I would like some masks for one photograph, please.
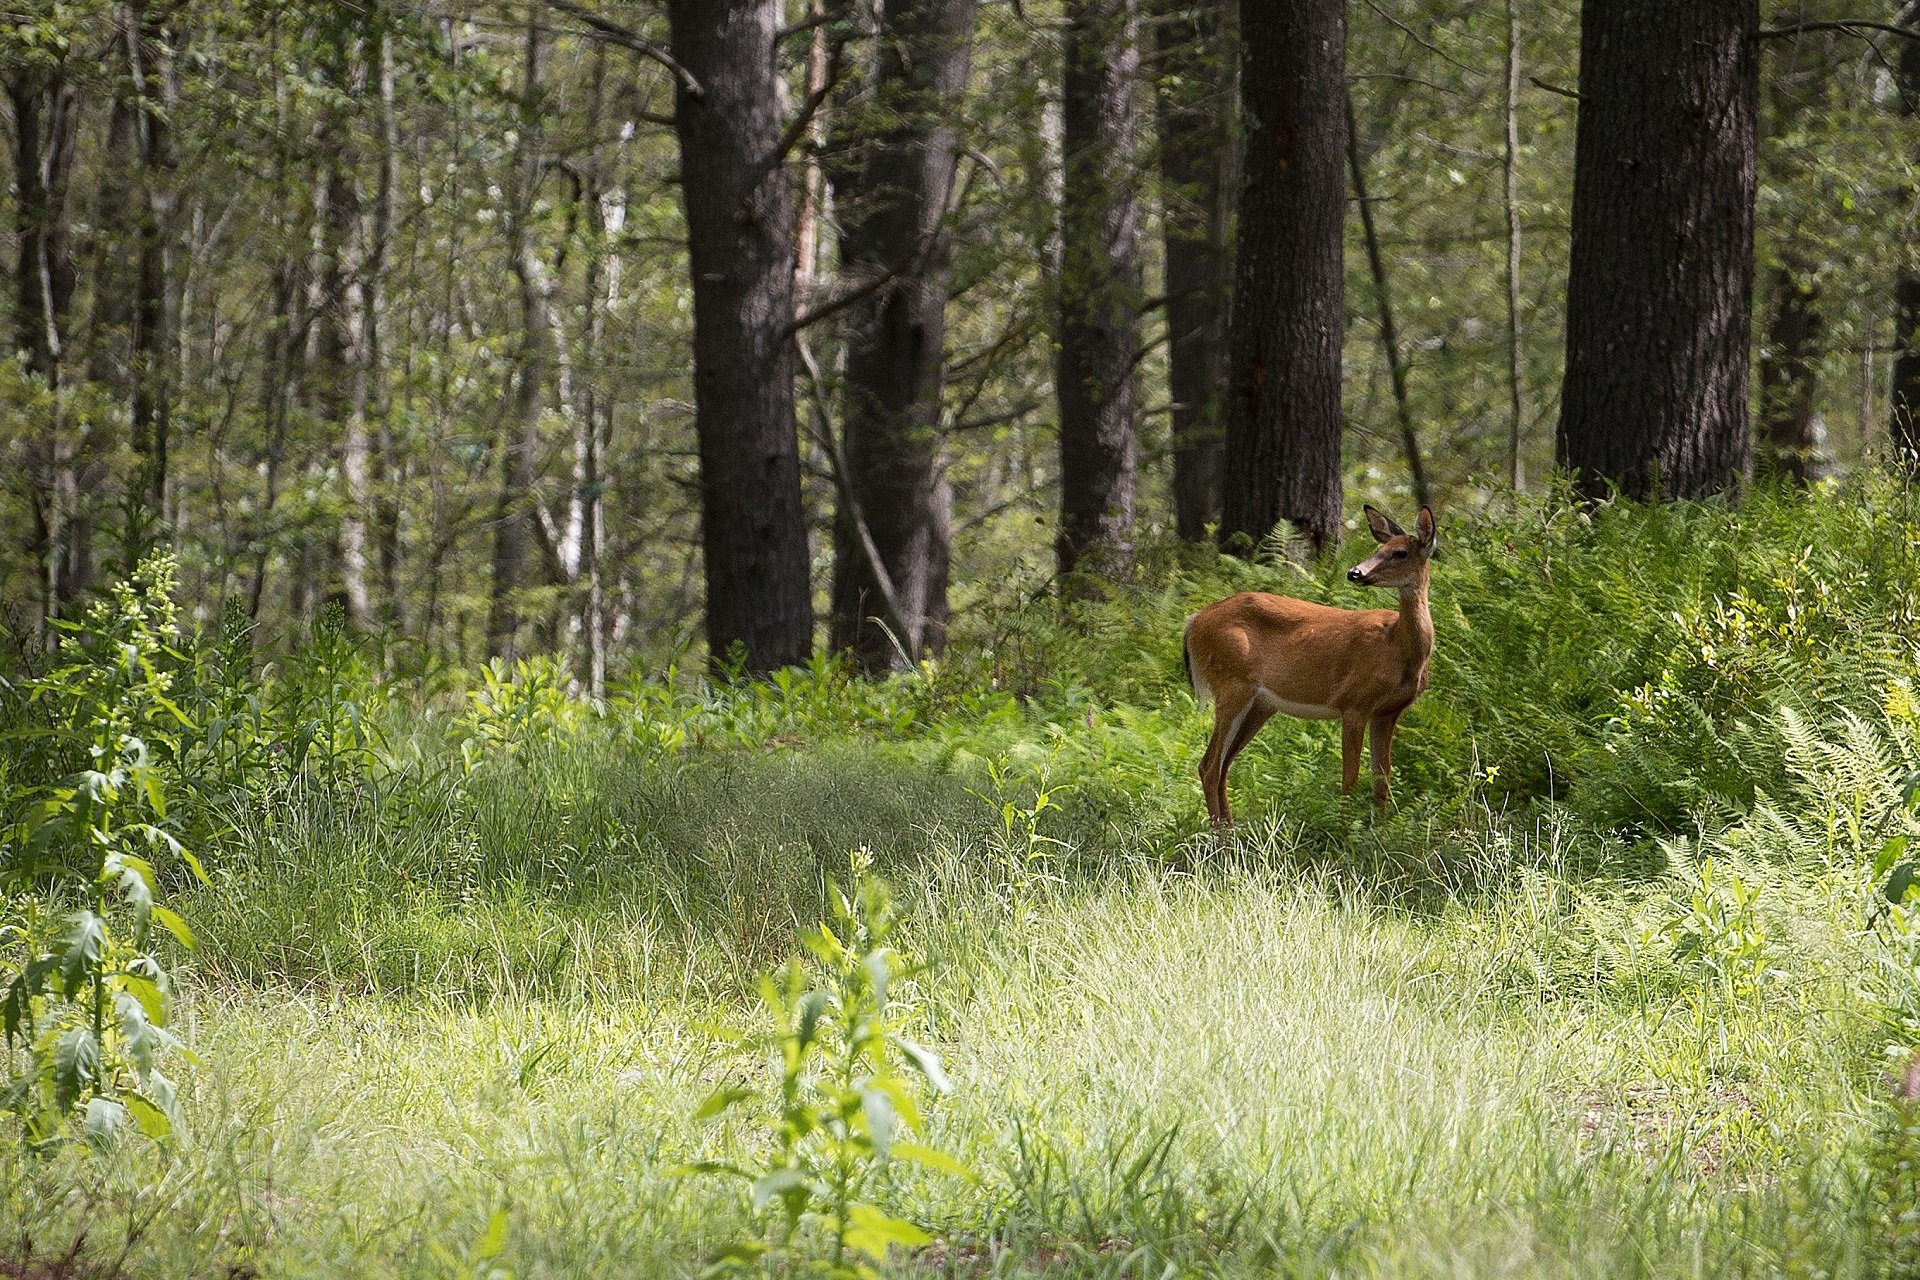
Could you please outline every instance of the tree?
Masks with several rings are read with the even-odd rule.
[[[1066,6],[1063,89],[1063,199],[1056,386],[1060,412],[1061,516],[1055,551],[1061,578],[1070,591],[1084,575],[1116,580],[1131,571],[1136,469],[1135,370],[1138,357],[1140,300],[1134,86],[1138,74],[1137,23],[1133,0],[1069,0]]]
[[[883,8],[872,49],[871,91],[842,125],[863,127],[864,143],[832,167],[834,197],[840,210],[840,252],[849,287],[869,291],[849,308],[840,454],[841,495],[835,521],[831,644],[849,651],[863,670],[886,670],[944,647],[952,493],[940,453],[947,296],[951,274],[948,224],[959,142],[954,115],[968,75],[974,0],[892,0]]]
[[[1243,7],[1241,92],[1245,170],[1240,197],[1231,332],[1225,482],[1220,538],[1228,545],[1263,539],[1283,520],[1292,522],[1316,553],[1334,543],[1341,523],[1341,355],[1344,332],[1342,251],[1346,200],[1345,19],[1342,0],[1275,0]]]
[[[1895,456],[1910,470],[1920,467],[1920,268],[1909,258],[1896,275],[1894,303],[1896,355],[1890,389],[1890,437]],[[1920,37],[1900,40],[1896,80],[1901,115],[1910,120],[1920,116]],[[1909,17],[1909,28],[1920,34],[1920,16]]]
[[[1556,454],[1584,494],[1597,497],[1613,486],[1635,499],[1695,497],[1737,487],[1750,472],[1748,403],[1758,83],[1758,0],[1584,0],[1582,23],[1565,369]]]
[[[676,122],[694,304],[694,379],[709,650],[717,663],[738,643],[747,671],[760,672],[809,660],[813,621],[806,528],[801,499],[793,383],[793,226],[776,45],[783,6],[773,0],[670,0],[671,53],[685,73],[676,77]]]
[[[1173,470],[1172,486],[1177,534],[1186,541],[1200,541],[1219,514],[1224,448],[1222,417],[1227,368],[1227,320],[1232,292],[1230,230],[1235,160],[1231,119],[1232,70],[1227,39],[1228,5],[1219,0],[1167,0],[1158,21],[1157,95]]]

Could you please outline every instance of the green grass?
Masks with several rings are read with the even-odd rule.
[[[926,676],[865,687],[830,669],[742,690],[634,692],[602,718],[556,704],[510,724],[469,776],[443,705],[387,710],[382,769],[322,785],[286,778],[219,801],[209,887],[167,887],[202,941],[181,963],[185,1106],[172,1141],[0,1162],[0,1276],[69,1251],[101,1276],[690,1276],[752,1225],[733,1188],[673,1171],[690,1160],[752,1154],[751,1126],[692,1119],[715,1088],[769,1077],[722,1032],[757,1021],[756,976],[788,959],[854,847],[870,847],[931,970],[912,981],[913,1035],[939,1049],[956,1087],[930,1110],[931,1139],[977,1175],[889,1174],[883,1198],[940,1239],[887,1265],[896,1276],[1431,1275],[1624,1276],[1883,1275],[1920,1261],[1892,1224],[1920,1195],[1887,1081],[1890,1022],[1920,1006],[1913,946],[1876,925],[1872,860],[1886,834],[1914,829],[1900,790],[1920,759],[1907,572],[1872,569],[1875,539],[1913,540],[1915,523],[1884,494],[1579,518],[1547,508],[1457,526],[1435,581],[1442,661],[1400,744],[1396,811],[1383,821],[1334,793],[1337,748],[1324,727],[1279,722],[1248,751],[1233,780],[1243,824],[1224,840],[1207,835],[1192,768],[1205,731],[1167,641],[1193,601],[1287,571],[1171,558],[1142,588],[1063,627],[1013,612]],[[1294,588],[1341,600],[1332,569]]]

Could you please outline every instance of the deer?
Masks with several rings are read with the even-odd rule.
[[[1397,609],[1345,609],[1267,593],[1243,592],[1205,607],[1189,617],[1184,630],[1184,657],[1196,700],[1214,703],[1214,726],[1198,770],[1211,822],[1219,829],[1231,824],[1226,778],[1233,760],[1275,713],[1342,722],[1342,794],[1351,794],[1357,782],[1362,734],[1370,734],[1373,806],[1383,815],[1388,805],[1392,742],[1399,718],[1427,687],[1434,636],[1428,601],[1429,565],[1437,544],[1433,512],[1422,505],[1412,534],[1371,504],[1363,508],[1378,549],[1346,575],[1355,585],[1398,589]]]

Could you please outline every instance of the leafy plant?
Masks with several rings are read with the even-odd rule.
[[[32,682],[31,697],[51,705],[52,732],[84,755],[82,767],[51,784],[21,778],[7,798],[7,812],[19,815],[6,830],[0,881],[14,906],[0,921],[0,973],[7,983],[0,1011],[7,1051],[0,1105],[20,1118],[30,1147],[54,1143],[77,1112],[91,1137],[110,1138],[131,1124],[152,1138],[170,1132],[175,1089],[158,1065],[158,1052],[174,1043],[167,1027],[171,988],[154,929],[191,948],[194,937],[181,917],[157,901],[156,857],[174,859],[205,881],[199,862],[169,830],[165,779],[144,734],[167,720],[191,730],[193,724],[170,696],[173,665],[179,661],[173,560],[162,554],[141,563],[133,580],[116,584],[62,644],[67,663]]]
[[[871,1277],[891,1245],[914,1246],[932,1241],[926,1229],[881,1208],[872,1195],[880,1175],[894,1159],[965,1177],[964,1167],[944,1152],[902,1136],[924,1130],[914,1086],[903,1065],[937,1093],[950,1088],[936,1054],[904,1037],[905,1009],[895,994],[898,983],[920,969],[890,945],[898,924],[888,889],[870,871],[871,855],[862,850],[853,856],[854,889],[830,888],[830,920],[802,938],[812,965],[797,960],[761,981],[761,994],[776,1024],[773,1032],[755,1042],[770,1055],[780,1083],[773,1098],[744,1087],[725,1087],[704,1101],[695,1118],[712,1119],[742,1104],[756,1103],[751,1124],[766,1148],[758,1164],[700,1161],[687,1171],[725,1175],[742,1183],[753,1215],[770,1223],[760,1238],[736,1240],[714,1259],[717,1274],[784,1262],[791,1273],[849,1280]],[[817,1240],[817,1253],[807,1257],[802,1251]]]
[[[551,657],[518,659],[510,666],[496,658],[480,668],[481,687],[468,693],[468,708],[459,723],[462,758],[470,774],[487,755],[512,756],[536,744],[548,742],[578,726],[586,714],[584,705],[568,697],[566,672]]]

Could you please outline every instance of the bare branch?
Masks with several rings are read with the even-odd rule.
[[[590,11],[573,0],[550,0],[552,7],[577,19],[585,25],[599,38],[618,45],[658,63],[675,75],[693,101],[704,100],[704,89],[690,71],[665,50],[625,27]]]

